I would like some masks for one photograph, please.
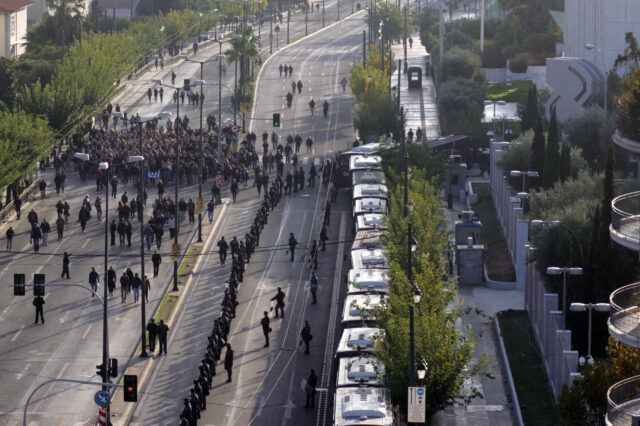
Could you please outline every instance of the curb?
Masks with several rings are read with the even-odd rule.
[[[327,30],[349,19],[365,12],[366,8],[349,15],[344,18],[317,30],[292,42],[284,47],[277,50],[266,58],[261,66],[255,79],[256,83],[254,89],[254,101],[251,109],[251,113],[250,117],[255,117],[256,102],[255,101],[261,75],[267,64],[267,63],[279,53],[307,39],[308,38],[316,35],[323,31]],[[251,120],[247,129],[250,134],[254,129],[255,120]]]
[[[511,396],[515,411],[517,424],[520,426],[524,426],[521,410],[512,374],[500,328],[497,314],[494,318],[494,324],[500,351],[500,357],[503,362],[504,368],[506,373],[509,391]]]
[[[171,329],[178,315],[183,308],[185,297],[181,297],[188,292],[193,280],[194,274],[198,273],[202,260],[205,256],[199,256],[181,291],[177,306],[173,310],[166,324]],[[208,235],[202,246],[203,250],[210,246],[213,237],[216,233],[229,206],[229,201],[223,199],[223,203]],[[146,360],[142,360],[144,367],[138,378],[138,392],[144,389],[147,383],[146,383],[155,364],[156,357],[148,357]],[[119,418],[110,420],[113,425],[128,425],[134,412],[137,407],[137,403],[133,404],[125,403],[125,407]],[[136,344],[136,348],[128,361],[129,364],[137,355],[141,344]],[[115,401],[116,395],[121,389],[116,388],[111,397],[111,401]],[[148,317],[152,318],[155,314],[155,312]],[[121,375],[127,374],[126,369]],[[128,367],[127,370],[131,369],[133,367]],[[113,409],[110,414],[113,416]],[[190,243],[194,245],[199,243]]]

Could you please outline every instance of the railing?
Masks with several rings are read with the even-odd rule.
[[[24,203],[30,198],[33,193],[38,191],[39,184],[44,178],[38,178],[22,192],[19,196],[20,200]],[[5,222],[9,216],[15,211],[14,204],[13,200],[6,204],[0,211],[0,222]]]
[[[640,347],[640,282],[621,287],[614,291],[610,296],[611,314],[608,323],[610,333],[616,338],[626,344],[638,348]]]
[[[632,425],[632,420],[634,416],[640,416],[640,376],[635,376],[621,381],[611,386],[607,393],[608,406],[606,420],[608,425],[623,425],[628,426]]]
[[[618,243],[632,250],[640,250],[640,191],[624,194],[613,199],[611,203],[611,221],[610,230],[611,238]]]

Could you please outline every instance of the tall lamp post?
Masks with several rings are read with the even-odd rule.
[[[580,267],[563,267],[551,266],[546,269],[546,275],[563,275],[563,282],[562,287],[563,291],[562,302],[562,310],[563,317],[566,322],[566,290],[567,274],[575,276],[583,274],[583,269]]]
[[[203,88],[200,84],[200,94],[201,98],[200,105],[199,154],[199,163],[198,186],[198,203],[199,207],[198,216],[198,237],[197,242],[202,242],[202,214],[201,212],[203,203],[202,198],[202,176],[204,169],[203,137]],[[218,57],[204,61],[200,61],[190,58],[186,55],[180,55],[179,57],[187,61],[200,64],[200,79],[203,80],[203,72],[204,64],[218,60]]]
[[[178,239],[180,224],[178,213],[178,193],[180,173],[180,169],[179,165],[180,159],[180,139],[179,141],[180,128],[183,124],[180,121],[180,125],[176,125],[176,139],[175,156],[176,164],[174,178],[175,176],[175,198],[174,202],[175,206],[175,219],[176,227],[175,225],[174,243],[175,251],[179,251],[178,247],[179,247]],[[178,284],[178,253],[175,254],[174,261],[174,279],[173,286],[171,291],[179,291]],[[179,92],[181,88],[178,86],[174,86],[163,83],[161,79],[151,79],[154,84],[171,88]],[[176,120],[179,120],[179,96],[176,101]]]
[[[234,93],[233,97],[234,115],[234,125],[238,124],[236,123],[237,110],[237,88],[238,60],[238,55],[236,50],[235,55],[234,64],[235,68],[234,75]],[[240,35],[237,34],[231,37],[232,40],[236,40],[242,38]],[[221,128],[221,123],[219,123],[219,128]],[[235,45],[234,48],[235,51]]]
[[[103,345],[102,358],[103,372],[102,383],[108,383],[109,377],[109,345],[108,322],[108,311],[107,307],[108,303],[108,255],[109,215],[109,190],[108,190],[110,174],[110,164],[106,162],[91,163],[98,166],[98,170],[102,170],[106,173],[105,196],[105,215],[104,238],[104,274],[103,297]],[[90,162],[89,154],[83,153],[75,153],[73,157],[83,161]],[[110,403],[106,404],[106,413],[107,419],[110,419]],[[102,391],[107,391],[107,386],[102,386]]]
[[[418,287],[413,284],[412,275],[412,254],[417,250],[417,244],[412,235],[412,223],[408,222],[408,240],[407,255],[408,257],[406,274],[409,282],[413,288],[413,304],[409,305],[410,322],[409,323],[410,331],[409,329],[410,339],[409,357],[410,369],[410,385],[411,387],[415,386],[416,371],[415,354],[415,327],[414,325],[415,321],[414,306],[419,304],[421,299],[422,294]]]
[[[526,193],[526,178],[528,177],[530,178],[539,177],[539,173],[536,171],[527,171],[511,170],[510,172],[510,176],[515,177],[522,177],[522,189],[521,193]],[[524,207],[524,197],[521,198],[521,207]]]
[[[592,310],[594,309],[599,312],[609,312],[611,307],[609,303],[571,303],[570,310],[574,312],[583,312],[588,309],[588,342],[587,357],[587,361],[590,366],[594,361],[591,355],[592,329]],[[579,360],[580,365],[584,365],[585,361],[585,357],[580,357]]]

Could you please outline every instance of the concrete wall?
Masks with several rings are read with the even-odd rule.
[[[640,34],[640,1],[636,0],[565,0],[565,15],[564,48],[565,56],[585,58],[594,62],[601,71],[608,72],[612,67],[617,55],[622,54],[626,45],[624,38],[626,32],[633,32],[637,38]],[[596,48],[588,49],[584,47],[589,43]]]
[[[535,264],[530,261],[531,250],[528,239],[528,221],[523,218],[521,209],[512,203],[512,197],[515,192],[507,184],[501,168],[496,164],[508,142],[491,142],[490,166],[491,176],[491,188],[495,206],[516,267],[516,287],[525,291],[525,306],[532,324],[538,347],[542,355],[544,367],[555,398],[559,397],[565,384],[570,385],[573,379],[577,376],[578,352],[571,349],[571,330],[565,330],[565,321],[559,308],[559,294],[545,292],[544,278],[539,274]]]

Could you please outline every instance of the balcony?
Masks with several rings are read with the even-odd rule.
[[[609,334],[619,341],[629,346],[640,348],[640,282],[621,287],[614,291],[610,297],[611,313],[608,322]]]
[[[611,239],[617,243],[633,251],[640,251],[640,191],[624,194],[613,199],[611,204],[612,212],[611,216],[610,235]]]
[[[640,142],[633,139],[629,139],[629,138],[622,135],[619,130],[616,130],[612,137],[614,143],[620,147],[628,151],[635,153],[640,153]]]
[[[608,407],[605,420],[608,426],[631,426],[633,423],[633,417],[640,416],[640,376],[635,376],[621,381],[611,386],[607,393]]]

